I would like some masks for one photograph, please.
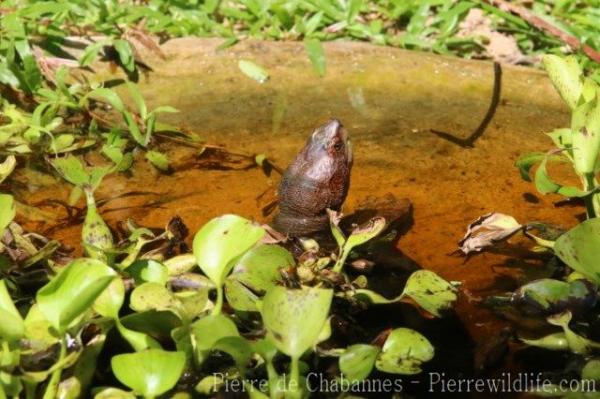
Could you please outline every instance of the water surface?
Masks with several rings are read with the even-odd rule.
[[[532,184],[523,181],[513,164],[520,154],[549,149],[551,142],[543,133],[568,124],[568,114],[542,72],[523,68],[504,68],[501,101],[487,130],[472,148],[462,148],[429,132],[432,128],[466,137],[478,126],[489,105],[493,79],[493,65],[353,43],[327,43],[327,76],[319,79],[312,70],[300,44],[247,42],[217,53],[218,40],[182,39],[165,44],[168,61],[150,60],[155,71],[140,80],[151,107],[168,103],[182,111],[166,120],[199,135],[208,143],[221,145],[234,152],[250,154],[263,153],[280,166],[286,166],[303,145],[312,129],[332,116],[340,119],[350,133],[355,153],[351,187],[344,211],[349,214],[367,199],[388,195],[410,198],[414,206],[414,225],[399,242],[401,250],[425,268],[433,270],[446,279],[464,282],[456,312],[475,343],[484,341],[504,325],[472,299],[484,294],[515,288],[525,273],[507,263],[506,255],[484,254],[468,260],[451,255],[468,224],[482,214],[495,211],[511,214],[522,222],[538,220],[570,226],[576,223],[575,215],[582,210],[552,206],[558,197],[537,195]],[[211,218],[228,212],[261,221],[269,220],[260,213],[265,201],[256,198],[277,186],[279,175],[266,176],[258,167],[245,170],[206,170],[188,166],[171,174],[161,174],[142,160],[128,175],[109,176],[97,192],[98,199],[112,199],[101,210],[110,225],[130,217],[143,225],[164,226],[173,215],[180,215],[193,233]],[[45,198],[68,199],[69,187],[60,184],[40,187],[32,180],[21,196],[31,204]],[[250,59],[266,67],[272,78],[262,86],[238,72],[237,60]],[[69,226],[52,233],[74,247],[78,243],[80,226]],[[180,168],[195,150],[163,145]],[[155,194],[119,198],[130,191],[149,191]],[[30,227],[47,228],[49,223],[37,223]],[[559,170],[560,178],[569,178]]]

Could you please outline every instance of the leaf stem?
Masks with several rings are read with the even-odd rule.
[[[223,287],[224,286],[221,285],[217,286],[217,299],[215,305],[211,314],[214,315],[220,314],[222,310],[223,300]]]
[[[594,193],[585,197],[584,199],[586,207],[587,215],[588,219],[596,217],[596,215],[600,213],[600,205],[598,196]],[[597,188],[597,184],[594,173],[587,173],[582,176],[584,191],[592,191]]]
[[[38,384],[32,381],[30,381],[24,380],[26,399],[35,399],[36,389]]]
[[[350,252],[351,248],[347,248],[347,247],[346,243],[342,248],[341,253],[333,268],[333,272],[339,273],[342,271],[344,264]]]
[[[60,381],[62,372],[62,367],[58,367],[57,369],[52,372],[51,377],[44,393],[43,399],[55,399],[56,395]],[[64,360],[67,351],[66,334],[61,337],[60,343],[60,350],[59,357],[56,363],[60,363]]]
[[[299,380],[300,380],[299,367],[299,361],[298,357],[292,357],[290,367],[290,377],[288,387],[289,397],[292,399],[297,399],[301,398],[301,390]]]
[[[269,393],[271,398],[273,398],[277,396],[277,389],[278,377],[279,377],[275,368],[273,364],[272,360],[266,360],[266,366],[268,378],[269,386]]]

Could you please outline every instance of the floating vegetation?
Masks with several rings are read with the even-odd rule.
[[[8,395],[78,396],[92,389],[96,397],[154,397],[168,392],[195,391],[206,394],[226,382],[213,383],[216,374],[251,385],[248,374],[266,373],[266,392],[254,387],[261,395],[303,398],[308,391],[303,378],[311,357],[339,357],[339,369],[354,382],[367,378],[374,369],[397,374],[419,374],[422,364],[434,358],[434,349],[426,337],[409,328],[402,327],[387,331],[378,343],[336,347],[331,319],[338,311],[333,297],[345,298],[353,306],[383,303],[377,294],[348,282],[341,285],[331,284],[331,277],[305,280],[287,274],[295,269],[296,259],[281,245],[263,243],[268,230],[237,215],[225,215],[211,220],[195,234],[192,253],[173,254],[157,243],[183,239],[171,222],[163,234],[157,235],[148,229],[131,225],[130,235],[123,240],[115,241],[95,206],[93,189],[100,181],[105,169],[86,170],[75,157],[61,159],[54,165],[68,181],[84,188],[88,206],[81,237],[88,257],[72,259],[64,255],[57,258],[57,246],[40,237],[41,247],[26,239],[9,241],[5,247],[9,254],[32,247],[33,255],[8,258],[0,282],[0,313],[5,321],[0,329],[0,334],[5,352],[12,359],[3,369],[2,390]],[[456,300],[455,288],[430,271],[417,271],[409,278],[403,295],[412,298],[425,311],[438,316]],[[348,253],[352,248],[375,238],[385,226],[385,220],[374,219],[365,226],[357,228],[346,238],[334,221],[338,217],[332,214],[332,226],[340,245],[327,262],[304,263],[302,267],[316,277],[328,269],[333,274],[341,273]],[[101,356],[109,356],[113,376],[123,385],[95,387],[98,375],[107,373],[97,365]],[[40,274],[32,297],[17,276],[25,272],[31,267]],[[178,383],[186,372],[195,377],[182,388]],[[43,368],[29,360],[43,355],[45,359]],[[328,350],[316,350],[322,342],[328,342]],[[369,359],[367,363],[355,361],[356,357]],[[17,238],[11,227],[7,234]]]
[[[594,328],[598,314],[597,300],[600,281],[599,257],[600,249],[600,200],[596,175],[600,148],[600,85],[585,75],[574,57],[561,58],[549,55],[544,58],[544,64],[555,87],[571,110],[571,127],[558,129],[548,134],[556,147],[546,153],[524,154],[515,162],[524,180],[533,181],[538,191],[543,194],[555,193],[571,198],[580,198],[586,206],[586,220],[567,231],[537,222],[521,224],[510,216],[496,213],[483,216],[472,224],[460,245],[462,253],[469,254],[489,249],[521,232],[536,244],[535,250],[544,254],[553,278],[543,278],[529,282],[510,294],[488,298],[486,302],[500,313],[517,312],[516,319],[538,319],[539,324],[559,327],[557,331],[544,335],[544,331],[520,331],[519,340],[528,345],[554,351],[569,351],[583,358],[578,370],[582,377],[598,380],[600,375],[593,366],[598,360],[593,356],[600,348]],[[555,162],[569,164],[580,182],[580,187],[559,183],[551,178],[546,165]],[[533,180],[530,175],[532,168],[537,164]]]

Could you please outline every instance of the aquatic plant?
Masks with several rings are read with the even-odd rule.
[[[548,54],[544,60],[550,78],[561,95],[572,111],[571,127],[558,129],[548,134],[556,147],[546,153],[533,153],[521,155],[515,163],[524,180],[534,182],[538,191],[543,194],[555,193],[570,198],[581,198],[586,206],[587,220],[566,232],[558,230],[551,232],[550,237],[538,237],[532,231],[546,227],[538,223],[529,223],[522,225],[510,216],[497,213],[486,215],[471,224],[467,233],[461,243],[461,250],[466,254],[480,251],[500,241],[506,240],[518,232],[522,232],[543,247],[553,251],[564,263],[596,284],[600,283],[598,264],[595,259],[600,243],[597,226],[600,222],[600,186],[597,179],[600,149],[600,85],[584,75],[575,58],[569,57],[562,59]],[[578,187],[556,182],[549,175],[545,165],[550,162],[570,163],[582,186]],[[533,181],[529,172],[537,165]]]
[[[537,190],[543,194],[556,193],[569,197],[582,198],[585,203],[588,220],[561,235],[554,240],[537,241],[543,245],[552,249],[557,256],[571,268],[596,284],[600,284],[600,270],[596,260],[600,244],[600,236],[597,228],[600,222],[600,186],[597,179],[600,149],[600,86],[590,78],[584,76],[581,69],[573,57],[561,58],[549,55],[543,59],[550,77],[560,94],[571,109],[571,127],[556,130],[548,134],[552,139],[557,148],[545,154],[528,154],[519,158],[516,162],[524,179],[530,181],[529,171],[539,161],[534,180]],[[575,173],[581,182],[581,188],[558,183],[551,179],[546,168],[547,162],[567,162],[571,164]]]
[[[13,196],[8,194],[0,193],[0,232],[4,231],[4,230],[10,223],[15,215],[15,206]],[[10,174],[14,169],[16,165],[16,160],[14,156],[8,156],[0,165],[0,183],[2,183]]]
[[[579,65],[574,57],[561,58],[547,54],[544,58],[544,64],[552,81],[560,94],[571,110],[571,128],[564,128],[548,133],[556,147],[546,154],[533,153],[522,156],[516,163],[519,168],[524,179],[530,181],[529,172],[532,166],[539,162],[534,179],[536,187],[543,194],[556,193],[569,197],[582,197],[586,203],[587,215],[589,219],[600,215],[600,197],[596,175],[600,145],[600,86],[589,77],[585,77]],[[580,188],[558,183],[551,179],[546,168],[548,162],[569,162],[582,183]]]
[[[561,330],[536,338],[530,338],[531,332],[520,335],[519,340],[528,345],[551,350],[568,351],[585,357],[588,365],[597,361],[593,356],[600,348],[600,344],[589,338],[596,336],[591,326],[598,314],[597,304],[600,285],[600,265],[598,261],[600,253],[600,188],[597,178],[599,168],[600,140],[600,85],[585,75],[574,57],[561,58],[548,54],[544,59],[544,64],[555,87],[571,111],[571,126],[548,133],[556,147],[545,153],[534,153],[522,155],[515,163],[523,179],[533,182],[541,194],[556,194],[584,200],[587,219],[568,230],[538,222],[520,223],[512,216],[496,213],[483,216],[471,224],[459,247],[464,254],[473,254],[490,248],[517,234],[522,234],[534,241],[538,253],[546,254],[546,262],[553,278],[544,278],[529,282],[511,293],[487,298],[486,302],[501,313],[517,313],[512,319],[538,319],[556,327]],[[546,165],[551,162],[570,164],[581,185],[577,187],[556,182],[549,175]],[[581,372],[591,379],[598,379],[600,375],[597,369],[585,366]],[[537,164],[533,179],[529,175]],[[543,394],[553,394],[557,392],[537,392]]]
[[[330,339],[333,329],[330,320],[336,312],[333,297],[365,303],[386,303],[378,294],[363,287],[349,289],[320,278],[304,281],[297,276],[294,257],[281,245],[260,242],[269,234],[263,227],[237,215],[225,215],[209,221],[195,235],[192,253],[170,254],[161,243],[183,238],[171,223],[162,234],[130,224],[130,235],[117,243],[111,235],[109,245],[99,245],[97,238],[110,233],[94,205],[93,190],[111,169],[85,168],[77,158],[71,156],[54,160],[53,165],[68,181],[85,190],[89,202],[81,236],[88,257],[72,259],[63,265],[46,256],[29,266],[41,271],[45,277],[32,298],[10,274],[4,274],[0,282],[0,340],[2,348],[0,391],[4,396],[81,397],[92,391],[96,398],[144,396],[149,399],[169,392],[192,391],[208,394],[236,380],[255,398],[272,397],[302,398],[308,393],[305,376],[309,359],[314,357],[339,358],[339,368],[348,381],[357,382],[367,378],[374,369],[397,374],[416,374],[434,355],[434,348],[424,336],[410,328],[400,327],[386,332],[377,342],[338,347],[331,340],[327,350],[317,348],[320,343]],[[417,271],[410,277],[403,294],[412,298],[425,311],[437,316],[456,299],[453,287],[431,272]],[[380,222],[372,221],[367,227],[359,228],[340,244],[339,254],[375,237],[382,228],[372,229]],[[122,386],[95,386],[97,373],[104,373],[98,363],[108,356],[110,360],[110,371]],[[264,373],[267,385],[254,387],[249,376]],[[316,276],[334,262],[330,261],[311,265]],[[22,266],[15,264],[7,268],[15,273]],[[341,270],[344,264],[338,261],[331,269]],[[332,223],[339,240],[341,231]]]

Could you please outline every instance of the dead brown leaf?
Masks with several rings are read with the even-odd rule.
[[[531,59],[523,54],[518,46],[516,39],[512,36],[501,33],[493,29],[492,22],[490,18],[484,15],[483,11],[478,8],[472,8],[464,19],[460,24],[457,36],[479,39],[480,44],[485,48],[486,56],[497,62],[512,64],[527,63],[531,63]]]
[[[469,225],[468,229],[464,237],[459,243],[460,249],[465,255],[474,252],[479,252],[486,248],[509,238],[517,232],[523,229],[523,226],[516,221],[512,216],[499,213],[491,213],[482,216]]]

